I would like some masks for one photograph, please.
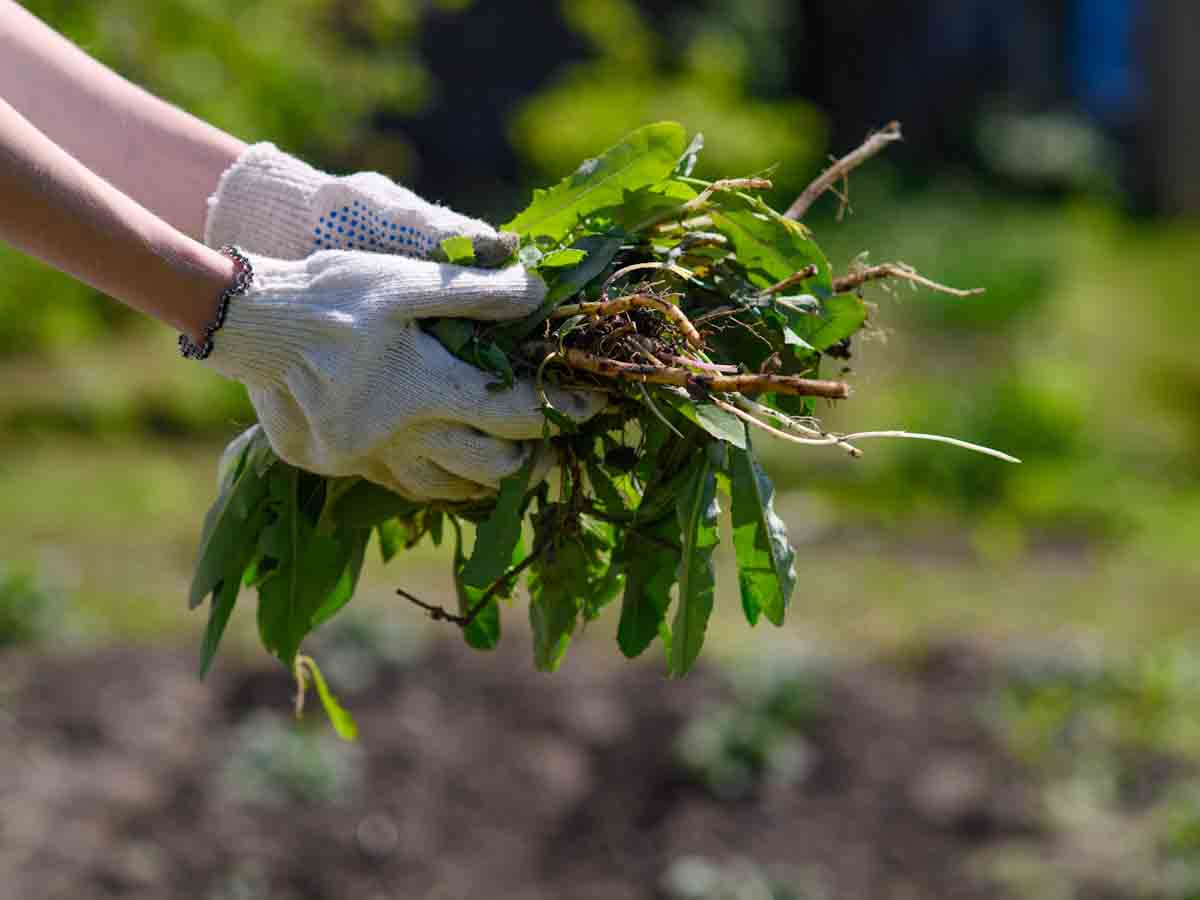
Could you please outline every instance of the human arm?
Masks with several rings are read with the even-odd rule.
[[[200,242],[203,238],[207,199],[222,176],[247,147],[242,141],[156,97],[101,64],[11,0],[0,0],[0,96],[52,141],[98,175],[181,232]]]
[[[99,63],[11,0],[0,0],[0,94],[47,136],[108,181],[179,230],[214,247],[228,242],[277,258],[298,259],[320,249],[335,247],[427,257],[436,253],[442,239],[457,235],[473,239],[479,265],[492,266],[508,260],[516,246],[514,236],[498,234],[489,224],[428,202],[379,173],[362,173],[340,178],[320,171],[268,144],[246,145],[242,141],[156,97]],[[355,209],[355,203],[364,214],[362,240],[352,240],[350,229],[317,231],[335,211]]]
[[[445,316],[497,321],[529,314],[545,297],[542,281],[519,266],[493,271],[441,264],[398,255],[329,250],[295,261],[248,255],[255,274],[247,291],[231,300],[223,327],[214,336],[210,367],[245,384],[272,446],[287,462],[326,475],[366,477],[413,499],[467,500],[488,494],[530,457],[544,426],[539,395],[528,379],[502,391],[490,390],[491,376],[456,359],[418,325],[421,318]],[[0,238],[202,341],[223,290],[234,281],[234,262],[171,227],[80,164],[0,99]],[[598,411],[604,399],[547,389],[554,406],[581,421]]]
[[[149,314],[196,339],[213,318],[220,293],[233,280],[234,262],[177,230],[101,178],[39,131],[0,97],[0,239],[11,244],[131,306]]]

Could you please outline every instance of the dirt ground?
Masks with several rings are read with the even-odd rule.
[[[435,642],[406,663],[382,663],[342,698],[358,718],[363,736],[355,746],[334,742],[316,708],[302,733],[288,727],[291,683],[280,669],[238,667],[227,657],[206,684],[194,678],[195,651],[119,647],[62,653],[11,652],[0,657],[0,893],[3,900],[123,897],[302,900],[410,898],[606,898],[748,898],[810,900],[968,900],[1022,896],[989,877],[980,862],[992,849],[1019,846],[1036,855],[1054,850],[1030,776],[1000,750],[980,710],[995,671],[984,655],[948,645],[902,667],[866,664],[830,669],[820,710],[802,730],[803,774],[784,784],[761,784],[736,799],[718,797],[679,762],[680,730],[730,694],[727,682],[703,668],[681,683],[664,680],[654,665],[628,664],[582,647],[555,677],[535,674],[517,641],[498,654],[478,654],[448,640]],[[1121,897],[1104,885],[1078,883],[1070,897]]]

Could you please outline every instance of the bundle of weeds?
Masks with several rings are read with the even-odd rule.
[[[507,391],[519,376],[535,379],[546,419],[544,447],[488,501],[466,504],[413,503],[365,480],[329,478],[297,470],[276,458],[260,429],[244,433],[225,453],[219,499],[209,514],[192,594],[193,606],[213,596],[202,666],[208,667],[242,585],[258,588],[258,623],[264,645],[294,671],[302,687],[311,675],[323,687],[314,663],[298,653],[304,636],[343,607],[354,592],[368,542],[374,534],[385,561],[427,538],[438,544],[452,532],[456,599],[444,604],[398,591],[435,618],[456,624],[472,646],[488,650],[500,639],[502,605],[526,579],[536,667],[555,670],[578,628],[620,597],[619,647],[630,658],[660,639],[671,675],[684,675],[700,653],[714,601],[720,496],[730,500],[741,604],[748,622],[782,624],[796,582],[795,553],[773,505],[773,487],[754,454],[754,442],[765,436],[859,456],[859,442],[880,436],[939,440],[1007,458],[997,452],[940,436],[893,432],[829,433],[818,420],[819,404],[846,399],[852,390],[839,376],[869,315],[860,288],[872,280],[901,279],[957,295],[900,264],[862,265],[837,277],[801,219],[811,203],[900,134],[891,125],[825,171],[784,214],[761,199],[772,183],[761,175],[708,182],[691,175],[703,143],[672,122],[645,126],[547,191],[537,191],[530,206],[505,227],[521,236],[518,261],[544,278],[549,288],[544,304],[524,321],[497,324],[445,318],[425,325],[452,353],[496,376],[490,389]],[[605,394],[606,410],[579,426],[547,400],[549,385]],[[472,264],[471,242],[452,238],[441,245],[449,262]],[[548,454],[559,463],[549,480],[534,479],[536,460]]]

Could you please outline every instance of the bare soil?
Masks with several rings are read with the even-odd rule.
[[[666,681],[653,665],[626,664],[583,646],[555,677],[535,674],[517,640],[498,654],[475,653],[448,639],[433,644],[413,663],[380,667],[368,687],[343,694],[362,728],[357,746],[321,742],[345,768],[332,797],[253,795],[231,774],[254,729],[289,717],[291,683],[279,668],[242,668],[226,658],[206,684],[194,678],[195,651],[116,647],[59,654],[21,650],[0,657],[0,898],[26,900],[129,897],[312,900],[406,898],[666,898],[665,876],[681,858],[701,856],[720,866],[740,858],[791,887],[791,897],[816,900],[964,899],[1016,897],[980,873],[980,851],[1013,844],[1051,849],[1032,778],[1000,748],[980,716],[994,669],[978,652],[948,646],[906,666],[860,665],[833,670],[821,715],[802,735],[813,762],[799,783],[760,789],[736,801],[719,799],[682,767],[676,749],[680,728],[730,691],[722,679],[703,668],[683,682]],[[307,718],[310,731],[328,730],[315,708]]]

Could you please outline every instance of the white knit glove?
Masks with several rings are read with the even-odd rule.
[[[223,326],[214,334],[210,366],[245,384],[271,445],[281,458],[303,469],[332,476],[363,476],[413,500],[467,500],[487,495],[525,463],[541,435],[544,422],[534,385],[522,380],[509,390],[488,391],[494,377],[459,360],[416,324],[419,318],[440,316],[495,320],[526,316],[543,300],[543,282],[520,266],[491,271],[436,263],[396,255],[324,250],[296,262],[247,254],[255,273],[249,290],[230,299]],[[598,412],[604,401],[595,395],[550,391],[551,403],[580,422]]]
[[[442,239],[460,235],[472,239],[478,265],[492,267],[508,259],[516,248],[517,235],[499,233],[488,224],[427,202],[379,173],[367,172],[340,178],[324,173],[266,143],[251,145],[222,176],[215,194],[210,198],[204,240],[210,248],[233,244],[245,250],[280,259],[299,259],[321,249],[351,249],[427,257],[439,250]]]

